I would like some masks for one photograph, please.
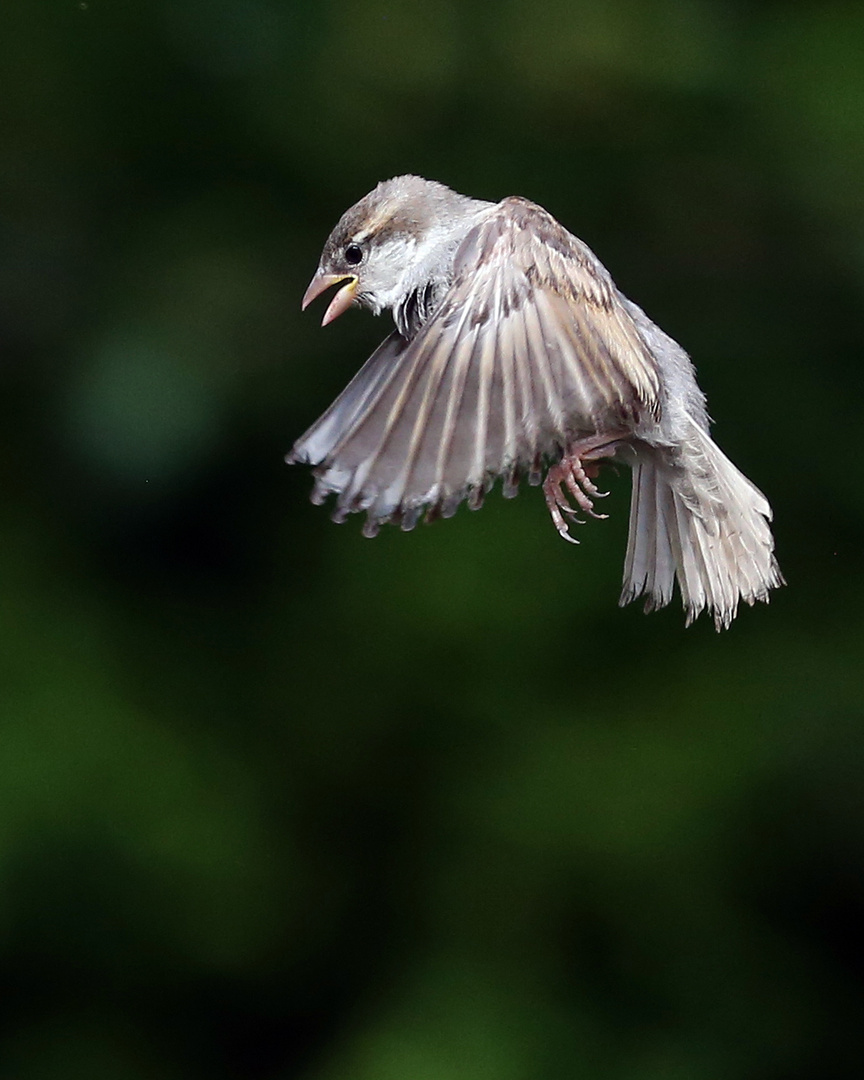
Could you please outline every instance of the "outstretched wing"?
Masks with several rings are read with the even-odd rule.
[[[504,495],[515,494],[520,471],[538,472],[543,456],[558,456],[571,441],[597,434],[629,432],[660,411],[660,385],[655,361],[604,267],[590,250],[541,208],[521,198],[507,198],[483,216],[462,242],[456,257],[453,283],[436,310],[410,341],[394,332],[379,348],[321,419],[296,443],[288,460],[316,464],[316,503],[335,492],[337,521],[354,511],[368,511],[367,531],[374,533],[379,523],[394,519],[411,528],[424,507],[448,517],[466,496],[476,506],[497,477],[505,477]]]

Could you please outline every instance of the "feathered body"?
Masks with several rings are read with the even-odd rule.
[[[686,352],[615,288],[610,275],[590,249],[539,206],[515,196],[494,204],[464,197],[437,183],[406,175],[383,183],[345,214],[327,242],[303,306],[332,283],[348,281],[331,304],[325,322],[355,302],[375,312],[391,309],[396,327],[335,402],[294,446],[288,460],[316,465],[314,502],[336,494],[335,520],[355,511],[367,512],[367,535],[389,520],[411,529],[421,514],[450,516],[465,498],[474,508],[500,475],[505,496],[515,495],[521,475],[538,484],[544,460],[552,465],[544,490],[559,532],[571,539],[562,517],[579,507],[593,514],[592,462],[616,456],[633,467],[630,531],[621,604],[645,594],[647,610],[669,603],[677,579],[689,622],[707,608],[719,629],[729,625],[740,601],[764,600],[783,581],[773,554],[769,502],[722,453],[710,437],[705,402]]]

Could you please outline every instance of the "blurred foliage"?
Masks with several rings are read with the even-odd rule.
[[[864,381],[864,8],[847,2],[741,4],[740,0],[504,0],[338,0],[5,0],[0,13],[0,480],[0,1001],[0,1076],[12,1078],[306,1078],[310,1080],[836,1079],[862,1076],[862,958],[855,931],[864,916],[863,500],[856,438]],[[407,535],[389,529],[372,543],[307,503],[310,477],[281,458],[385,333],[384,324],[356,314],[323,331],[297,304],[336,217],[381,178],[411,170],[484,198],[520,193],[541,203],[597,250],[623,288],[694,354],[725,450],[771,497],[788,588],[718,637],[707,623],[685,631],[677,608],[651,616],[615,607],[626,534],[628,478],[611,476],[610,520],[586,527],[578,551],[559,541],[536,491]]]

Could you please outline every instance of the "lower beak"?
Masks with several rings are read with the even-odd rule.
[[[302,299],[301,310],[305,310],[308,305],[330,287],[342,281],[346,281],[345,285],[337,292],[331,301],[323,317],[322,326],[329,324],[350,307],[355,299],[359,279],[354,275],[324,274],[319,271],[315,275],[309,285]]]

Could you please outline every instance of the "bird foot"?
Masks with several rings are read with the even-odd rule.
[[[614,456],[618,445],[617,440],[605,437],[601,440],[584,440],[570,446],[560,462],[548,470],[543,486],[547,507],[558,532],[567,542],[580,543],[570,532],[570,523],[584,524],[585,520],[577,516],[580,511],[596,519],[604,519],[609,516],[595,511],[593,500],[606,497],[609,493],[600,491],[592,481],[599,475],[599,459]],[[564,514],[571,520],[565,520]]]

